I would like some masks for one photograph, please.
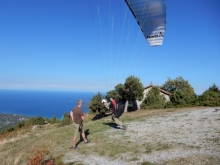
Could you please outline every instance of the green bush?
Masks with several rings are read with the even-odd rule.
[[[34,125],[44,125],[45,123],[45,121],[43,117],[37,116],[34,120]]]
[[[59,119],[58,119],[54,116],[53,116],[50,122],[52,124],[59,123],[60,122]]]
[[[63,121],[62,119],[60,123],[58,126],[60,127],[61,126],[70,125],[72,123],[71,120],[71,119],[67,113],[64,113],[63,117]]]
[[[26,121],[26,123],[25,123],[27,126],[32,125],[44,125],[45,123],[45,121],[43,117],[38,116],[34,118],[35,117],[33,117]]]
[[[165,107],[166,106],[166,102],[165,98],[161,95],[160,96],[160,91],[158,87],[152,87],[152,89],[148,92],[146,97],[144,101],[142,102],[141,107],[141,108],[146,109],[146,108],[149,109],[160,109]]]
[[[21,128],[25,126],[25,121],[22,121],[17,124],[16,123],[16,127],[15,125],[16,129]]]
[[[64,117],[64,118],[60,123],[58,126],[63,126],[72,124],[71,123],[71,119],[68,117]]]
[[[106,107],[105,109],[105,107],[101,102],[101,101],[103,98],[102,94],[100,93],[99,92],[96,96],[95,94],[91,100],[91,102],[89,106],[89,114],[99,113],[106,112],[108,111]]]
[[[7,127],[6,132],[11,132],[15,130],[15,128],[13,126],[8,128]]]
[[[201,105],[206,106],[214,106],[212,107],[216,106],[220,106],[220,93],[216,92],[207,92],[205,93],[200,97],[201,101]]]

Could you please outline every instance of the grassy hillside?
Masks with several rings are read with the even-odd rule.
[[[73,160],[76,155],[83,158],[94,156],[98,159],[103,158],[107,158],[111,163],[116,159],[122,160],[126,164],[154,164],[153,162],[145,160],[139,162],[139,155],[144,155],[153,154],[155,150],[162,152],[168,150],[170,151],[175,148],[186,149],[191,148],[199,150],[199,147],[195,146],[188,146],[183,144],[165,143],[158,141],[155,143],[143,143],[133,142],[129,135],[142,134],[141,128],[137,128],[141,131],[128,130],[129,134],[128,134],[111,121],[111,116],[106,117],[96,121],[91,120],[93,116],[87,116],[84,126],[87,136],[91,141],[88,145],[81,142],[78,144],[79,150],[76,151],[72,149],[73,126],[71,125],[60,127],[56,125],[50,125],[50,124],[35,128],[24,128],[18,131],[13,132],[6,137],[0,139],[0,156],[1,164],[8,165],[16,164],[17,165],[37,162],[37,159],[45,158],[44,160],[55,160],[57,164],[83,164],[83,162],[78,159]],[[145,122],[149,119],[160,116],[160,117],[169,116],[176,113],[185,112],[199,108],[184,108],[180,109],[153,110],[149,111],[144,110],[128,113],[124,113],[121,119],[124,123],[133,125],[137,122]],[[209,164],[219,164],[220,161],[218,156],[205,154],[198,155],[192,155],[165,161],[163,161],[163,164],[198,164],[196,163],[202,164],[208,160]],[[220,146],[220,138],[216,138],[216,144]],[[151,136],[146,130],[143,135],[146,136]],[[100,160],[100,164],[105,163]],[[220,131],[218,130],[218,134],[220,135]],[[220,120],[220,115],[217,119]],[[126,154],[130,156],[125,157]],[[196,158],[198,161],[194,162]],[[52,161],[49,163],[53,164]]]

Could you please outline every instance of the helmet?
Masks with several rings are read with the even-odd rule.
[[[104,99],[103,98],[102,103],[106,103],[107,101],[108,100]]]

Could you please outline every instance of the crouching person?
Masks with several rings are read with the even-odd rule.
[[[111,98],[110,101],[110,103],[106,103],[108,102],[104,99],[103,98],[102,102],[105,106],[105,107],[111,111],[112,115],[112,119],[117,125],[122,127],[125,130],[129,129],[128,128],[127,126],[123,124],[123,122],[118,118],[123,114],[124,110],[124,106],[120,100],[118,101],[114,100],[116,99]]]

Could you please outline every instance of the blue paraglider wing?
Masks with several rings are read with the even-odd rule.
[[[166,4],[165,0],[125,0],[128,6],[133,14],[143,33],[148,42],[151,46],[158,46],[163,44],[164,34],[165,36],[166,24]]]

